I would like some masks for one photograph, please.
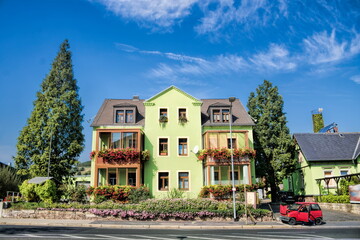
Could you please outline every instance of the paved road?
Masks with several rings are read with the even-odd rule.
[[[215,240],[220,239],[224,240],[247,239],[320,239],[360,239],[360,228],[338,229],[323,229],[319,228],[309,229],[267,229],[247,230],[243,229],[239,230],[171,230],[131,229],[117,229],[95,228],[82,228],[60,227],[37,227],[15,226],[0,226],[0,239],[50,239],[92,239],[101,240],[110,239],[133,240],[152,240],[156,239],[163,240],[174,240],[178,239],[195,240]]]

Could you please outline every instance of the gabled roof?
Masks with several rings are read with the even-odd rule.
[[[157,98],[172,90],[175,90],[182,94],[191,99],[195,102],[201,103],[201,101],[187,93],[178,88],[174,86],[171,86],[166,89],[162,91],[150,98],[144,101],[146,102],[143,103],[147,103],[151,102]]]
[[[309,161],[323,161],[346,160],[355,160],[359,156],[360,152],[360,133],[358,132],[356,133],[302,133],[294,134],[294,137],[301,150],[305,157]]]
[[[102,105],[94,119],[91,125],[91,127],[105,126],[109,126],[113,125],[116,126],[123,125],[130,126],[128,125],[139,126],[144,126],[145,109],[144,104],[143,105],[144,100],[138,99],[105,99]],[[135,123],[128,123],[124,124],[118,123],[114,123],[114,108],[116,108],[117,107],[136,107],[137,110],[136,113]]]
[[[230,107],[230,104],[228,99],[202,99],[200,100],[204,103],[203,104],[201,108],[202,116],[202,125],[205,126],[223,126],[221,125],[227,126],[230,124],[226,123],[211,123],[210,113],[209,108],[214,107]],[[233,123],[234,126],[251,126],[255,125],[248,113],[246,111],[239,99],[236,99],[234,103],[233,101],[232,107]]]

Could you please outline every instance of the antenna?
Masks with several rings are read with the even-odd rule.
[[[199,152],[199,148],[197,144],[196,146],[194,146],[193,150],[194,154],[197,154]]]

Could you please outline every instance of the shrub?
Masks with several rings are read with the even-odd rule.
[[[38,195],[36,193],[35,189],[36,185],[34,184],[28,183],[28,180],[26,180],[19,186],[20,190],[20,191],[25,201],[32,202],[38,201],[39,199]]]
[[[37,195],[43,202],[48,203],[53,203],[57,198],[57,188],[55,183],[51,180],[46,180],[45,183],[36,185],[35,187],[35,191]]]
[[[0,167],[0,198],[2,198],[6,197],[7,190],[8,191],[12,191],[17,192],[19,191],[19,187],[18,187],[21,183],[22,182],[20,177],[16,174],[15,170],[13,170],[9,167]]]
[[[333,203],[350,203],[350,199],[349,195],[325,195],[323,196],[318,196],[316,197],[316,201],[320,202]]]
[[[140,186],[139,188],[133,188],[129,193],[128,199],[130,203],[137,203],[141,201],[147,200],[147,199],[151,198],[151,196],[148,188],[144,186]]]
[[[167,191],[167,198],[172,199],[183,198],[184,196],[184,192],[176,188],[171,189],[168,193]]]

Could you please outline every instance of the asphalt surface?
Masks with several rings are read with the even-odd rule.
[[[198,229],[124,229],[102,228],[80,228],[68,227],[14,226],[11,225],[7,226],[0,226],[0,239],[88,239],[101,240],[110,239],[133,240],[154,240],[152,239],[166,240],[183,239],[212,240],[223,239],[221,240],[248,239],[299,239],[359,239],[360,235],[360,228],[348,228],[344,229],[334,228],[316,228],[318,229],[311,228],[271,229],[208,229],[204,230]]]

